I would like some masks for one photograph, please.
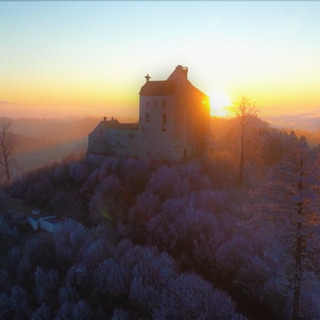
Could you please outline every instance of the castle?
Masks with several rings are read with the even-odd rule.
[[[144,158],[159,161],[178,162],[194,156],[202,156],[208,149],[210,120],[210,109],[209,98],[203,93],[192,85],[188,79],[188,68],[178,65],[166,81],[151,81],[149,75],[145,76],[147,82],[140,88],[139,115],[139,123],[121,123],[117,120],[104,118],[88,136],[88,159],[96,159],[102,156],[131,157]]]

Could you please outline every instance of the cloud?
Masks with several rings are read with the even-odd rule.
[[[0,99],[0,104],[10,104],[10,102],[9,101],[1,100]]]
[[[320,129],[320,110],[314,110],[310,112],[291,114],[285,114],[265,117],[265,121],[266,120],[273,126],[281,128],[289,128],[305,130],[311,131]]]

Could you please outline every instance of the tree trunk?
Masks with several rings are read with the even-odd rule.
[[[300,306],[300,292],[302,272],[302,249],[303,239],[301,235],[302,226],[302,222],[299,220],[302,216],[303,212],[303,204],[300,200],[296,205],[297,222],[296,227],[296,234],[297,232],[296,239],[295,258],[294,277],[294,281],[293,304],[293,309],[292,320],[299,320]],[[300,159],[299,167],[300,173],[298,187],[299,193],[301,194],[303,187],[302,181],[303,175],[303,158]]]
[[[6,166],[6,172],[7,180],[10,181],[10,173],[9,168],[10,167]]]
[[[295,263],[294,289],[293,298],[293,310],[292,319],[295,320],[299,320],[300,306],[300,289],[301,285],[302,269],[301,263],[302,249],[302,237],[298,235],[297,240],[296,246]],[[297,231],[300,232],[301,227],[301,223],[299,222],[297,226]]]
[[[241,128],[240,147],[240,158],[239,169],[238,182],[241,187],[243,183],[243,179],[244,163],[244,145],[245,141],[244,134],[244,125],[243,120],[241,124]]]
[[[5,155],[4,161],[5,165],[5,169],[6,175],[8,181],[10,180],[10,176],[9,163],[8,159]]]
[[[12,159],[13,159],[12,154],[14,150],[17,145],[16,137],[14,135],[10,130],[11,124],[12,126],[12,121],[9,119],[5,118],[1,118],[0,121],[0,167],[2,167],[3,168],[8,181],[9,181],[11,177],[10,172],[10,163]]]

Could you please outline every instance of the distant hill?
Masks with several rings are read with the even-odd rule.
[[[97,118],[75,119],[72,118],[68,119],[15,119],[11,130],[17,135],[18,145],[15,156],[16,160],[13,171],[17,174],[57,161],[72,154],[75,155],[84,155],[87,148],[87,136],[96,126],[101,119]]]
[[[97,124],[101,119],[96,117],[95,118],[77,119],[70,118],[66,119],[15,119],[12,129],[15,133],[23,135],[29,137],[44,138],[49,139],[53,141],[61,141],[72,140],[80,137],[87,136],[90,131],[92,131]]]
[[[87,139],[88,135],[97,125],[103,119],[96,117],[88,118],[47,119],[27,119],[29,118],[14,119],[12,131],[17,134],[19,146],[16,150],[16,160],[13,171],[17,174],[43,166],[62,159],[71,155],[79,156],[84,155],[87,149]],[[223,139],[234,125],[233,119],[227,119],[211,117],[211,133],[215,141]],[[294,130],[298,136],[304,135],[312,146],[320,144],[320,131]],[[116,118],[123,122],[134,122],[133,119]],[[284,132],[289,130],[282,129]]]

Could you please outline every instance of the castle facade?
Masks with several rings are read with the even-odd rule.
[[[178,65],[167,80],[151,81],[149,74],[145,77],[147,82],[140,88],[139,115],[139,122],[135,124],[121,123],[115,119],[104,118],[88,136],[88,157],[92,159],[103,156],[130,157],[144,158],[159,161],[178,162],[194,156],[202,156],[208,148],[210,127],[210,109],[209,98],[203,93],[192,85],[188,78],[188,68]]]

